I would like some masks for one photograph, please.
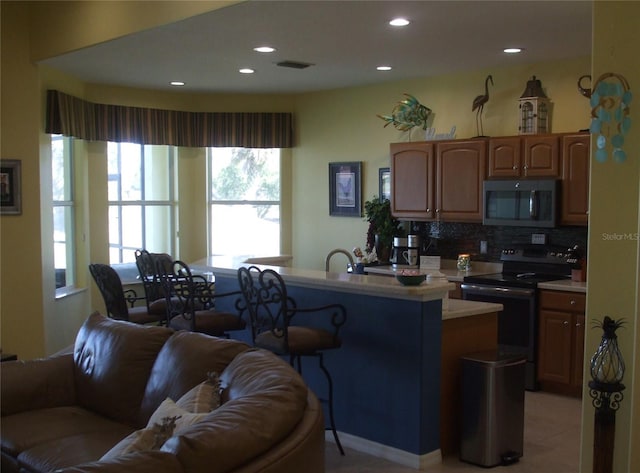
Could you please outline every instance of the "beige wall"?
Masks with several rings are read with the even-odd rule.
[[[52,86],[94,101],[190,110],[242,111],[294,111],[298,146],[291,151],[291,212],[284,211],[283,219],[292,229],[292,250],[296,267],[323,268],[325,255],[331,248],[364,245],[366,225],[360,218],[328,217],[328,163],[334,161],[363,161],[363,195],[366,200],[377,193],[378,168],[388,166],[388,143],[405,140],[407,136],[387,126],[374,115],[389,113],[404,91],[413,94],[435,111],[434,126],[443,133],[456,124],[458,138],[475,136],[475,114],[470,111],[473,98],[483,92],[484,78],[491,72],[495,82],[484,114],[484,132],[488,135],[516,134],[517,100],[529,78],[535,74],[541,81],[553,103],[552,132],[572,131],[589,126],[589,103],[576,92],[575,80],[591,70],[596,76],[605,71],[622,72],[636,89],[640,81],[635,52],[640,45],[634,20],[640,16],[640,2],[598,2],[594,5],[594,58],[580,58],[560,63],[479,71],[445,77],[390,83],[383,85],[294,96],[192,96],[83,84],[30,63],[30,42],[41,41],[54,33],[29,29],[29,7],[25,2],[2,2],[2,95],[0,156],[23,159],[23,215],[0,217],[0,308],[2,349],[18,352],[21,358],[41,356],[72,340],[78,325],[98,297],[89,290],[57,302],[53,297],[48,274],[53,265],[50,250],[46,187],[41,191],[49,164],[47,153],[42,150],[44,90]],[[640,454],[630,447],[640,442],[640,415],[631,407],[640,405],[636,383],[638,366],[638,242],[613,244],[597,237],[604,231],[638,232],[639,134],[636,102],[631,106],[634,124],[626,146],[630,158],[626,165],[593,165],[589,259],[588,324],[607,313],[629,319],[626,329],[620,331],[620,341],[627,365],[625,398],[618,417],[615,472],[640,470]],[[83,222],[79,224],[85,235],[79,264],[85,268],[88,259],[106,258],[106,169],[104,143],[80,143]],[[593,409],[584,402],[582,471],[590,471]],[[202,221],[195,215],[187,228],[199,233],[184,238],[180,251],[194,255],[203,251]],[[202,169],[203,157],[198,151],[186,150],[185,166],[193,176],[183,175],[188,185]],[[587,330],[587,360],[599,341],[597,330]]]

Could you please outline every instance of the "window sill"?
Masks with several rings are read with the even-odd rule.
[[[55,296],[56,300],[65,298],[74,295],[84,292],[88,289],[86,288],[80,288],[73,286],[67,286],[56,289]]]

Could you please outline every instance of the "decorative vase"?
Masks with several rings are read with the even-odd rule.
[[[380,264],[388,264],[390,260],[391,250],[391,244],[386,242],[386,244],[382,242],[379,234],[376,234],[374,238],[375,244],[376,253]]]

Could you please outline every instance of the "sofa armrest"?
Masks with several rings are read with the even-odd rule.
[[[0,412],[4,416],[30,410],[52,407],[72,405],[76,404],[76,395],[74,379],[74,363],[72,354],[64,354],[64,355],[32,360],[3,362],[1,368],[0,396],[2,400]]]

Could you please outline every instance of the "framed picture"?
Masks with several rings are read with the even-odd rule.
[[[21,160],[8,160],[2,159],[0,162],[0,214],[5,215],[21,215]]]
[[[329,203],[330,215],[335,216],[344,216],[361,217],[362,213],[361,184],[361,162],[338,162],[334,163],[329,163]]]
[[[379,197],[381,202],[391,199],[391,189],[390,172],[390,168],[379,168]]]

